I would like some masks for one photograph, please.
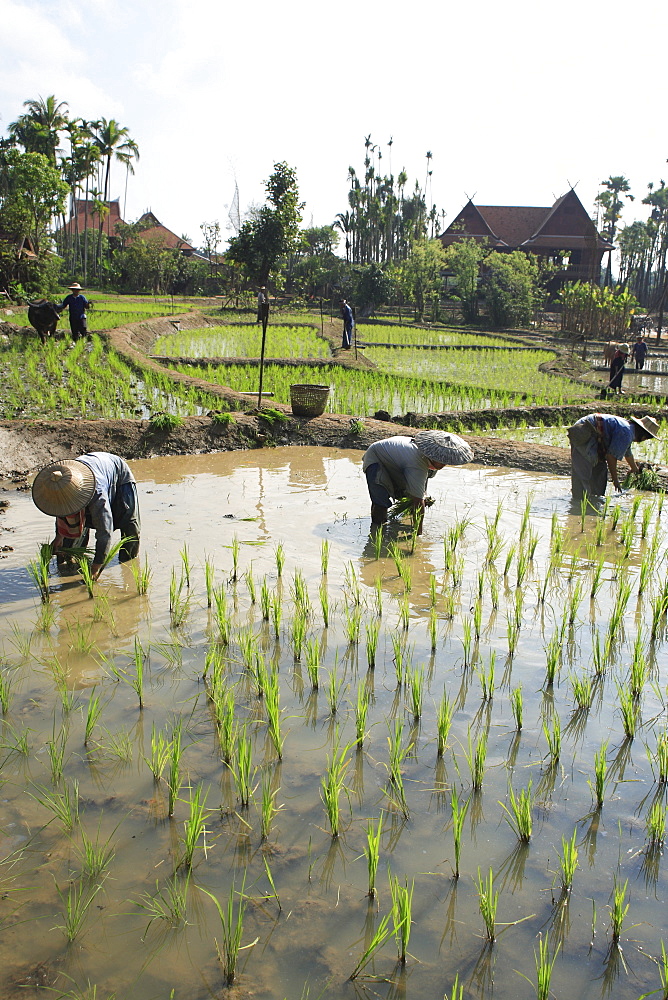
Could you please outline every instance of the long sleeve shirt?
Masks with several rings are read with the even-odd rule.
[[[126,483],[134,482],[134,478],[126,462],[118,456],[107,452],[91,452],[78,457],[79,461],[90,468],[95,478],[95,493],[86,508],[86,523],[96,531],[96,538],[94,564],[101,564],[109,550],[114,529],[112,506],[118,490]]]

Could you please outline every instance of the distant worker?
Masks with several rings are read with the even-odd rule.
[[[622,382],[625,371],[625,365],[629,355],[629,347],[628,343],[623,343],[619,345],[610,365],[610,379],[608,387],[614,390],[615,394],[623,394]]]
[[[413,438],[400,435],[375,442],[366,451],[363,457],[363,470],[366,476],[371,503],[371,520],[373,525],[386,523],[392,500],[407,498],[412,500],[414,511],[417,517],[418,534],[421,534],[425,507],[425,492],[428,479],[446,465],[461,465],[473,460],[473,452],[468,443],[456,435],[437,430],[426,430],[418,432]]]
[[[263,308],[268,302],[268,298],[266,286],[261,286],[258,292],[257,301],[257,323],[261,323],[263,319]]]
[[[635,342],[631,350],[631,356],[635,363],[635,370],[641,370],[644,368],[646,356],[648,351],[648,346],[643,338],[642,333],[639,333]]]
[[[347,350],[352,347],[352,341],[354,325],[354,318],[352,309],[345,299],[341,299],[341,312],[343,320],[343,325],[342,348]]]
[[[96,530],[95,551],[91,569],[95,580],[99,577],[104,560],[110,548],[114,530],[120,530],[124,543],[119,553],[119,562],[129,561],[139,553],[140,517],[135,479],[127,463],[119,456],[105,452],[89,452],[76,459],[54,463],[42,469],[35,478],[32,489],[33,502],[41,511],[56,518],[55,535],[52,546],[59,561],[67,558],[67,548],[87,546],[90,528]]]
[[[657,437],[659,424],[650,415],[640,419],[632,416],[629,420],[613,415],[594,413],[583,417],[567,430],[571,448],[571,461],[572,495],[575,500],[581,500],[585,492],[591,497],[601,497],[605,495],[609,471],[615,490],[621,490],[618,472],[618,462],[625,459],[634,474],[639,471],[631,450],[632,444]]]
[[[89,302],[82,293],[82,289],[80,283],[75,283],[69,286],[70,294],[64,300],[62,304],[63,308],[68,307],[69,313],[69,320],[72,338],[75,341],[87,335],[87,320],[86,311],[89,306]]]

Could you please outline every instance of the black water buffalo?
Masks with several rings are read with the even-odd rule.
[[[55,335],[57,325],[63,306],[57,304],[43,299],[35,302],[29,302],[28,315],[29,321],[40,337],[42,344],[46,344],[46,339],[49,334]]]

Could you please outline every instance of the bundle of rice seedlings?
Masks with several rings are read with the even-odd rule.
[[[414,502],[412,498],[404,497],[395,501],[388,510],[388,517],[392,519],[399,519],[407,513],[413,512],[414,506]],[[426,496],[424,500],[425,507],[429,507],[433,505],[435,501],[432,497]]]

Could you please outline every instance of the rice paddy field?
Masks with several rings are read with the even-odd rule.
[[[180,386],[176,388],[168,377],[147,371],[140,377],[114,351],[107,348],[100,337],[93,335],[91,341],[48,340],[44,347],[35,336],[22,344],[14,340],[0,345],[0,418],[73,417],[79,416],[117,418],[148,418],[155,412],[168,412],[183,416],[202,413],[222,407],[220,399]]]
[[[478,333],[477,331],[464,331],[448,328],[413,328],[401,325],[367,324],[361,323],[356,326],[358,341],[370,344],[374,343],[393,344],[398,346],[423,345],[445,346],[449,347],[474,344],[487,347],[501,346],[505,347],[512,346],[513,340],[504,337]]]
[[[195,301],[186,299],[173,299],[168,296],[157,296],[148,300],[139,297],[107,295],[100,293],[88,293],[84,291],[85,297],[93,304],[87,315],[89,332],[102,331],[152,318],[190,311],[195,308]],[[8,316],[8,320],[18,325],[29,326],[27,311],[22,309]],[[67,337],[69,333],[68,315],[65,309],[57,329]],[[63,298],[68,293],[64,291]]]
[[[153,348],[153,354],[170,357],[260,357],[261,350],[262,328],[260,324],[240,324],[191,329],[158,338]],[[317,335],[317,330],[303,323],[297,326],[270,324],[267,329],[265,357],[294,358],[329,358],[331,353],[328,343]]]
[[[568,403],[594,398],[594,393],[567,380],[539,375],[534,366],[532,378],[528,367],[523,376],[511,367],[515,352],[505,352],[493,370],[478,370],[472,361],[486,352],[453,351],[447,353],[460,355],[464,369],[458,377],[458,368],[448,368],[448,378],[452,375],[455,380],[451,383],[438,375],[441,366],[446,367],[446,354],[433,363],[432,352],[407,350],[399,352],[387,351],[385,360],[374,356],[383,349],[365,351],[379,366],[379,370],[349,370],[336,365],[320,367],[316,370],[306,366],[286,367],[266,365],[263,384],[266,390],[273,392],[275,401],[290,404],[290,384],[311,382],[330,385],[331,389],[327,410],[331,412],[368,416],[380,408],[394,414],[490,409],[544,403]],[[241,365],[177,365],[174,369],[244,392],[257,383],[257,367]],[[511,380],[511,386],[504,387],[501,372]],[[420,377],[411,377],[406,372],[420,372]],[[517,351],[517,358],[523,358],[527,353]],[[384,370],[383,362],[392,367],[392,371]]]
[[[369,535],[369,505],[358,451],[294,448],[134,462],[143,521],[141,562],[110,565],[89,593],[74,569],[47,563],[37,550],[51,528],[26,494],[12,493],[2,522],[14,547],[0,563],[0,778],[3,804],[0,828],[0,994],[5,997],[42,995],[32,984],[37,972],[54,997],[194,1000],[229,995],[273,998],[430,997],[611,997],[628,1000],[665,992],[667,927],[665,838],[668,773],[666,642],[668,525],[662,496],[629,496],[609,501],[598,516],[571,506],[566,479],[470,467],[441,470],[429,485],[435,501],[419,539],[406,521]]]

